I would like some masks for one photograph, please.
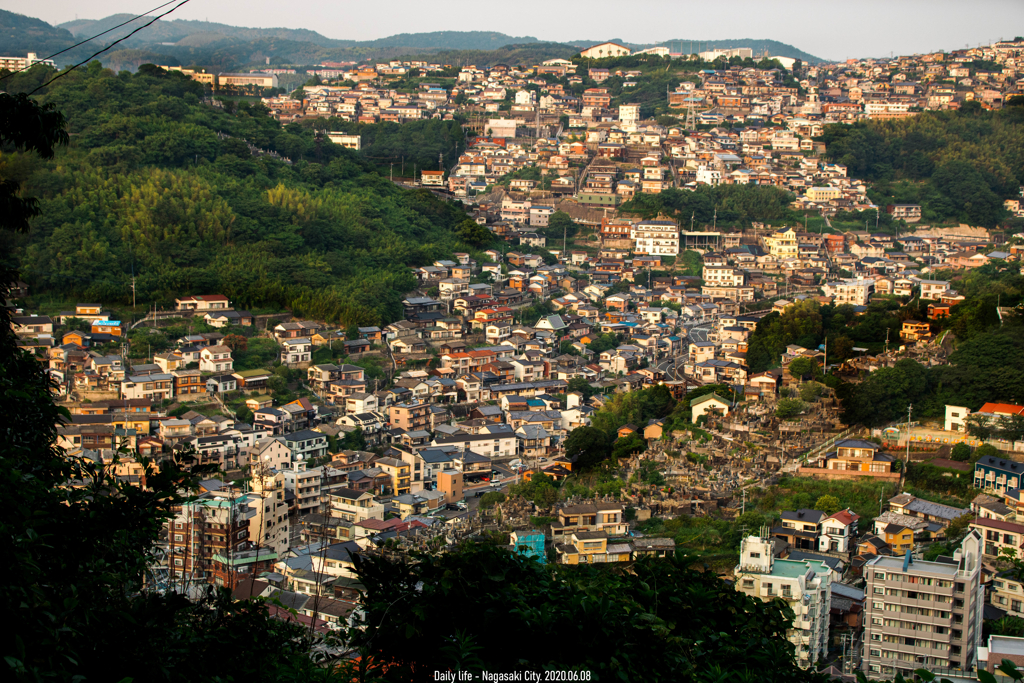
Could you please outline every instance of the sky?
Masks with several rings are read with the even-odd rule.
[[[192,0],[166,18],[207,20],[236,26],[308,28],[334,39],[368,40],[397,34],[446,30],[484,30],[553,41],[621,39],[628,42],[647,43],[669,40],[771,39],[788,43],[811,54],[829,60],[911,54],[975,46],[1024,34],[1024,0],[731,0],[722,3],[688,0],[589,0],[585,2],[553,2],[549,0],[520,0],[508,6],[492,5],[474,0],[355,2],[351,0],[306,0],[294,6],[275,0]],[[87,3],[70,0],[0,0],[0,9],[34,16],[54,25],[77,18],[99,19],[117,13],[145,13],[164,0],[91,0]],[[292,11],[282,12],[283,7],[294,7]]]

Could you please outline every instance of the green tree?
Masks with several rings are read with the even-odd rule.
[[[478,248],[486,246],[492,243],[494,239],[494,235],[485,227],[480,225],[473,220],[468,218],[459,224],[456,230],[458,238],[470,245]]]
[[[609,458],[611,451],[608,437],[605,432],[590,426],[578,427],[571,432],[565,442],[565,456],[581,470],[591,469]]]
[[[792,376],[797,377],[803,377],[812,375],[817,367],[817,362],[813,359],[806,357],[799,357],[792,360],[788,368]]]
[[[548,225],[543,231],[544,235],[553,240],[561,240],[564,234],[570,239],[574,238],[578,231],[579,227],[566,212],[561,211],[557,211],[548,216]]]
[[[972,452],[970,446],[962,442],[955,445],[951,450],[950,455],[950,459],[957,461],[965,462],[970,460]]]
[[[814,509],[822,512],[827,515],[831,515],[842,509],[840,501],[836,496],[826,494],[819,497],[814,505]]]
[[[354,430],[344,433],[344,437],[340,441],[339,446],[341,450],[366,451],[368,447],[364,432],[360,427],[356,427]]]
[[[617,439],[613,444],[611,454],[613,459],[617,459],[629,457],[635,454],[644,452],[647,448],[647,443],[640,435],[635,432],[626,437]]]
[[[776,414],[777,417],[784,419],[795,417],[804,412],[807,408],[806,404],[802,401],[797,399],[782,399],[777,403]]]
[[[589,381],[582,377],[575,377],[568,381],[567,391],[572,392],[578,392],[582,394],[585,402],[600,391],[591,386]]]
[[[469,544],[441,555],[419,554],[407,561],[391,561],[368,556],[357,559],[357,571],[365,587],[366,629],[357,635],[357,644],[388,664],[388,678],[417,681],[440,669],[478,674],[483,671],[588,671],[593,678],[654,681],[683,680],[701,683],[745,677],[754,670],[765,683],[824,681],[824,675],[800,669],[793,662],[793,647],[784,637],[793,615],[782,601],[764,602],[733,589],[710,571],[695,571],[689,558],[636,562],[629,573],[548,565],[484,544]],[[440,628],[433,616],[442,610],[479,615],[471,633],[454,624]],[[531,647],[511,650],[505,646],[508,632],[531,632]]]

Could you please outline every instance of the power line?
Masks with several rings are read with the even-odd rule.
[[[31,95],[69,73],[82,65],[87,63],[97,56],[117,45],[143,29],[151,25],[161,18],[173,12],[180,7],[190,1],[188,0],[183,0],[165,12],[156,16],[150,21],[134,30],[128,34],[95,53],[86,59],[62,71],[53,78],[39,86],[28,94]]]
[[[57,56],[94,40],[121,27],[175,2],[175,0],[169,0],[169,1],[142,14],[134,17],[109,29],[55,53],[39,61],[44,61],[52,59]],[[36,65],[34,64],[10,73],[0,78],[0,80],[4,80],[16,74],[27,70]]]

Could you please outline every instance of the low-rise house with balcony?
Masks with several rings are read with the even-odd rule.
[[[1002,495],[1012,489],[1024,488],[1024,481],[1022,477],[1024,473],[1024,464],[1009,459],[996,456],[984,456],[975,463],[974,484],[976,488]]]
[[[199,368],[201,372],[216,373],[229,373],[233,372],[233,361],[230,348],[223,345],[216,345],[203,348],[200,352]]]
[[[572,533],[599,531],[604,532],[612,537],[625,535],[628,530],[628,524],[624,521],[622,504],[612,503],[595,503],[566,506],[558,510],[558,520],[551,523],[552,535],[556,540],[570,537]]]
[[[310,338],[306,337],[301,337],[282,340],[281,362],[291,368],[305,367],[305,365],[311,361],[312,349],[312,342]]]
[[[377,502],[371,492],[365,490],[361,491],[348,488],[338,488],[331,491],[329,498],[330,513],[332,517],[336,517],[354,524],[370,519],[383,520],[385,508],[383,504]]]

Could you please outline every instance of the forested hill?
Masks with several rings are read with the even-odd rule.
[[[471,249],[456,236],[460,227],[469,238],[486,238],[465,225],[466,213],[424,191],[400,190],[355,152],[313,138],[311,131],[294,124],[283,129],[262,107],[239,104],[235,113],[200,103],[201,86],[176,73],[145,67],[138,74],[115,74],[94,63],[56,82],[42,98],[67,114],[72,146],[49,163],[26,155],[0,156],[0,179],[25,181],[27,193],[39,197],[41,212],[28,235],[5,236],[0,252],[13,260],[35,295],[70,300],[130,303],[133,272],[139,300],[166,306],[182,294],[221,293],[248,309],[291,307],[295,314],[347,324],[381,324],[401,317],[401,297],[417,284],[408,266],[426,265],[457,250]],[[456,122],[423,121],[419,135],[428,139],[461,143],[462,130]],[[35,70],[0,83],[13,90],[32,90]],[[294,164],[251,154],[247,142],[296,160]]]
[[[41,20],[0,9],[0,55],[23,57],[29,52],[37,53],[42,58],[71,46],[76,42],[73,35],[65,29],[52,26]],[[83,59],[92,53],[85,52],[87,46],[61,55],[63,59]]]
[[[978,102],[968,102],[957,112],[927,111],[908,118],[885,121],[863,121],[852,125],[838,124],[827,126],[820,140],[826,143],[828,157],[846,166],[849,177],[862,178],[872,183],[869,195],[880,205],[896,203],[921,204],[925,222],[961,222],[992,227],[1008,217],[1002,206],[1004,198],[1016,196],[1024,181],[1024,96],[1009,99],[1008,106],[996,111],[984,111]]]

